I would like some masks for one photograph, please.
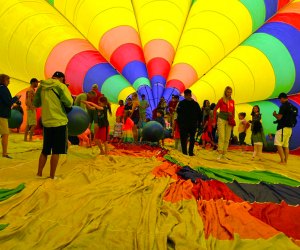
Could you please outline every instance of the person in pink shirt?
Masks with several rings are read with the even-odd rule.
[[[215,108],[214,107],[213,118],[213,125],[214,127],[217,123],[218,139],[218,150],[219,156],[218,154],[217,160],[224,159],[229,159],[224,155],[226,155],[232,130],[234,125],[230,123],[234,118],[235,109],[235,105],[234,101],[231,96],[232,96],[232,88],[229,86],[227,86],[224,91],[224,95],[223,96],[218,102]],[[217,116],[217,110],[220,110],[218,114],[218,119],[216,118]]]

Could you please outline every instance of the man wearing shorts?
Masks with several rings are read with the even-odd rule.
[[[289,141],[292,134],[292,128],[289,124],[288,117],[289,109],[289,105],[288,98],[286,93],[281,93],[278,97],[282,105],[280,106],[279,113],[275,112],[274,110],[273,115],[277,120],[276,119],[277,126],[277,130],[275,136],[274,143],[277,147],[278,153],[280,157],[280,164],[287,164],[287,162],[289,154]]]
[[[39,82],[36,78],[32,78],[30,82],[30,86],[26,92],[26,97],[25,102],[27,109],[27,123],[24,135],[24,141],[27,141],[28,133],[29,135],[29,141],[32,141],[32,137],[34,132],[34,130],[37,124],[36,117],[36,109],[33,104],[34,94],[35,96],[35,90],[37,87]]]
[[[53,75],[51,79],[41,81],[40,85],[35,94],[33,103],[35,107],[42,107],[42,111],[43,137],[43,148],[40,155],[37,175],[42,176],[43,169],[47,161],[47,156],[51,154],[50,167],[50,178],[54,179],[59,159],[59,154],[67,154],[67,126],[68,120],[67,115],[63,106],[70,107],[72,106],[73,100],[70,92],[64,83],[65,79],[65,75],[61,72],[57,71]]]

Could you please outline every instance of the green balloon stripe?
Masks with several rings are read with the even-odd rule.
[[[265,22],[266,12],[265,4],[263,0],[240,0],[240,1],[248,10],[251,16],[252,20],[252,29],[253,33],[255,31]]]
[[[295,81],[295,66],[292,58],[289,52],[285,46],[276,38],[270,35],[262,33],[255,33],[240,45],[251,46],[256,48],[266,55],[270,62],[273,68],[275,76],[275,87],[273,92],[269,98],[276,97],[282,92],[289,92],[293,85]]]
[[[139,77],[141,78],[136,79],[134,83],[133,84],[134,89],[137,90],[138,90],[140,86],[146,85],[150,87],[151,87],[150,84],[149,79],[144,77]]]
[[[114,103],[118,103],[118,97],[121,91],[126,88],[130,86],[130,85],[125,78],[120,75],[115,75],[113,76],[108,78],[103,84],[101,88],[101,91],[110,101]]]

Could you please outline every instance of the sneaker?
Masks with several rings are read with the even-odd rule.
[[[222,158],[225,160],[231,160],[229,158],[224,155],[222,155]]]
[[[221,160],[222,156],[222,154],[219,154],[217,158],[217,160]]]

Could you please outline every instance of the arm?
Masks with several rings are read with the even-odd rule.
[[[104,108],[92,102],[86,101],[81,101],[90,107],[90,109],[96,109],[103,110]]]
[[[73,105],[73,99],[71,94],[69,90],[65,84],[61,84],[58,88],[56,88],[57,93],[58,92],[61,102],[65,105],[63,106],[70,107]]]
[[[20,96],[16,96],[12,98],[11,94],[8,89],[4,86],[2,87],[1,88],[0,95],[1,99],[5,106],[9,107],[10,108],[13,104],[19,100]],[[3,92],[2,90],[3,87]]]
[[[41,107],[41,90],[42,90],[40,86],[37,90],[33,100],[33,105],[38,108],[39,107]]]

